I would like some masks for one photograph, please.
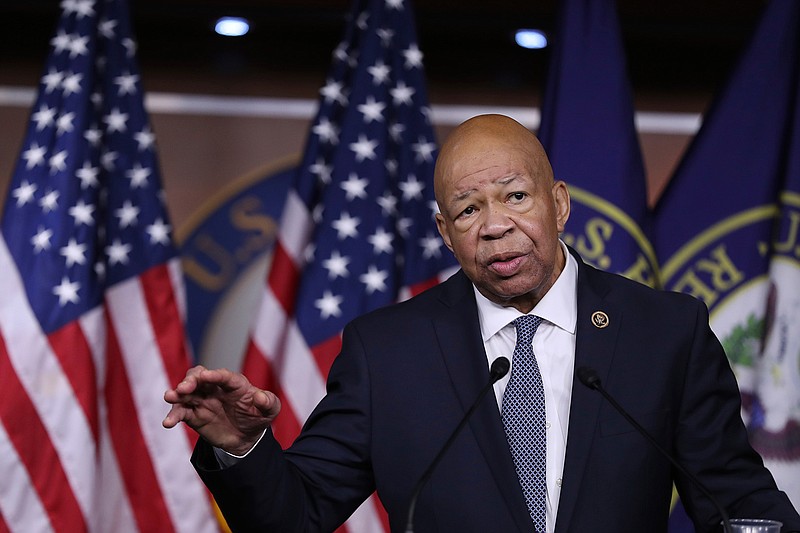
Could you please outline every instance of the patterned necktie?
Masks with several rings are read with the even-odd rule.
[[[536,532],[542,533],[546,532],[546,465],[545,400],[543,384],[538,365],[533,353],[532,343],[533,337],[542,320],[539,316],[525,315],[514,321],[517,333],[517,340],[513,355],[513,362],[511,376],[504,393],[502,407],[502,418],[508,443],[513,457],[517,473]]]

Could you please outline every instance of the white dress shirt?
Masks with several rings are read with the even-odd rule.
[[[575,353],[577,310],[577,263],[567,250],[565,245],[561,243],[566,259],[565,266],[555,283],[530,313],[543,319],[533,339],[533,349],[542,377],[545,396],[546,420],[546,441],[547,533],[553,533],[559,502],[567,439]],[[476,297],[482,337],[489,365],[498,357],[505,356],[514,364],[512,356],[516,342],[516,328],[512,322],[523,314],[512,307],[504,307],[490,301],[474,288]],[[511,371],[494,385],[498,407],[502,409],[502,399]]]

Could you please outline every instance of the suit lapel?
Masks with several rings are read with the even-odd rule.
[[[609,288],[590,267],[585,266],[581,259],[576,256],[579,266],[577,294],[577,316],[575,369],[585,365],[595,369],[602,380],[606,379],[612,361],[623,310],[607,302],[605,297]],[[562,489],[556,523],[556,532],[568,532],[583,480],[583,475],[596,433],[602,397],[595,391],[588,389],[575,376],[573,382],[568,434]],[[603,316],[608,320],[606,325],[601,324]],[[594,319],[595,313],[603,313]]]
[[[487,357],[483,345],[472,285],[463,273],[459,272],[448,282],[441,300],[446,309],[435,321],[436,332],[444,360],[453,385],[464,412],[473,404],[489,377]],[[493,475],[499,491],[503,496],[520,531],[530,531],[532,526],[523,494],[520,489],[512,458],[506,440],[498,407],[490,390],[473,415],[469,425],[476,440]]]

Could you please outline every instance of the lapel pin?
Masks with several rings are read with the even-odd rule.
[[[594,326],[600,329],[606,328],[609,324],[609,320],[608,316],[605,312],[601,311],[595,311],[592,315],[591,320]]]

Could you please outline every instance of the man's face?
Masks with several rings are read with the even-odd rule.
[[[438,228],[447,246],[452,250],[464,271],[484,296],[500,305],[513,306],[523,312],[529,312],[553,284],[563,267],[565,261],[557,236],[563,229],[569,213],[569,196],[564,182],[553,183],[549,164],[542,153],[542,160],[537,159],[534,152],[514,143],[499,142],[495,139],[459,147],[453,153],[439,175],[437,195],[442,212],[437,217]]]

